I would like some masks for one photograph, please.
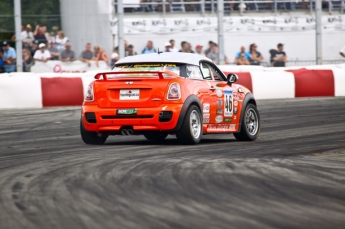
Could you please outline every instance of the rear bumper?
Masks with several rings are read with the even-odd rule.
[[[87,131],[104,132],[119,132],[124,127],[129,128],[127,127],[133,128],[134,132],[155,131],[168,131],[173,130],[176,126],[179,119],[180,114],[183,104],[162,104],[161,106],[153,108],[137,108],[137,115],[134,115],[128,118],[116,114],[116,108],[101,108],[97,105],[83,105],[82,110],[82,119],[84,126]],[[170,121],[160,122],[159,119],[159,114],[163,111],[172,111],[172,117]],[[90,123],[86,117],[85,113],[94,113],[96,118],[96,123]]]

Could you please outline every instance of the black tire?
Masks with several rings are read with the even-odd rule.
[[[149,132],[145,134],[144,133],[144,137],[149,140],[152,141],[163,141],[168,135],[167,133],[157,132]]]
[[[81,119],[80,125],[80,129],[81,137],[85,144],[96,145],[103,145],[105,142],[107,138],[107,136],[105,136],[99,137],[96,132],[87,131],[84,127],[83,122]]]
[[[253,104],[247,104],[245,111],[242,118],[241,129],[242,130],[238,133],[234,133],[235,138],[240,141],[253,141],[259,136],[260,132],[260,118],[259,113],[255,105]],[[256,123],[255,121],[256,118]]]
[[[190,106],[184,118],[181,128],[176,132],[176,136],[179,141],[184,144],[197,144],[201,141],[202,135],[202,116],[200,110],[197,106],[193,105],[191,106]],[[194,134],[192,133],[192,129],[191,129],[194,124],[195,129],[194,130],[199,131]],[[195,116],[195,119],[192,124],[191,122],[191,117],[192,113],[194,118]]]

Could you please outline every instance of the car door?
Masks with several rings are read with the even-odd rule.
[[[206,81],[199,67],[194,65],[187,65],[186,68],[186,73],[185,73],[187,81],[191,81],[187,86],[192,92],[192,93],[197,95],[202,105],[201,110],[203,117],[203,124],[209,124],[210,122],[210,94],[214,91],[210,90],[211,86],[211,84]],[[211,78],[211,72],[210,74],[209,72],[210,76]]]
[[[210,93],[210,99],[211,103],[210,108],[210,123],[215,125],[210,127],[210,132],[212,129],[216,132],[229,131],[235,130],[236,126],[237,121],[238,123],[237,116],[234,116],[234,106],[237,102],[234,105],[234,97],[236,93],[236,89],[234,85],[230,86],[226,83],[226,79],[223,73],[212,63],[205,62],[201,64],[203,74],[209,72],[210,76],[205,78],[209,84],[211,89],[214,93]],[[207,72],[206,68],[210,69]]]

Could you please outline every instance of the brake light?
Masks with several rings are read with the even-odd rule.
[[[93,85],[91,84],[89,84],[88,87],[85,98],[85,101],[88,102],[94,101],[94,96]]]
[[[177,83],[175,82],[171,84],[168,91],[167,98],[169,100],[179,100],[181,98],[181,94],[180,85]]]

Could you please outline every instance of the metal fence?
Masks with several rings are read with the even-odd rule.
[[[207,13],[212,13],[216,12],[217,6],[217,0],[132,0],[127,3],[124,0],[124,9],[125,13],[161,13],[165,14],[168,13],[195,12],[204,14]],[[276,14],[279,12],[293,11],[297,10],[314,12],[315,8],[315,0],[224,0],[224,14],[230,14],[234,12],[238,12],[242,15],[244,13],[249,11],[253,12],[258,11],[272,11]],[[344,13],[345,1],[343,0],[322,0],[322,10],[331,12],[336,11]],[[115,0],[115,6],[117,4]]]
[[[61,29],[61,24],[60,5],[59,0],[49,0],[41,1],[38,5],[38,2],[33,0],[21,0],[21,10],[22,18],[21,16],[23,26],[30,24],[32,28],[32,32],[34,31],[37,25],[45,25],[47,28],[47,32],[51,31],[53,26],[57,26]],[[14,0],[0,0],[0,40],[10,40],[15,31],[14,10]]]

